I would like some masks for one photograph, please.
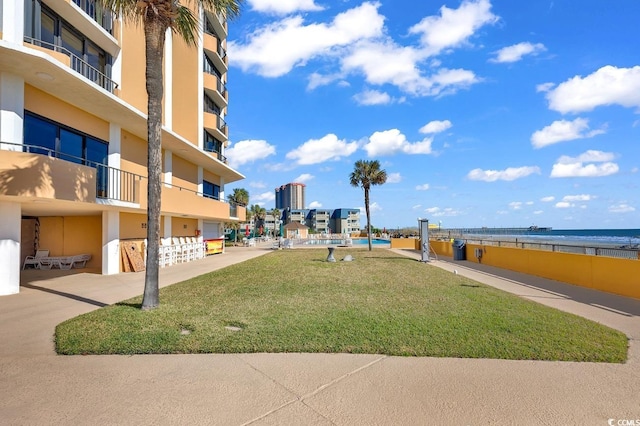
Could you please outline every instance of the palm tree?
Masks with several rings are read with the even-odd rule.
[[[371,185],[380,185],[385,183],[387,179],[386,171],[381,169],[379,161],[375,160],[371,161],[359,160],[355,163],[353,172],[350,175],[350,184],[355,187],[359,186],[363,188],[364,192],[366,216],[367,218],[367,225],[368,247],[370,252],[372,250],[371,233],[370,207],[369,202],[369,193]]]
[[[249,194],[247,190],[243,188],[236,188],[233,190],[233,194],[228,195],[228,201],[244,207],[248,206],[249,200]]]
[[[256,231],[262,227],[264,223],[264,219],[266,218],[266,209],[257,204],[253,204],[250,209],[251,215],[254,219],[254,237],[257,233]]]
[[[186,5],[182,5],[179,0],[97,0],[98,4],[120,16],[124,22],[142,25],[144,30],[146,64],[145,62],[146,88],[148,97],[147,114],[148,162],[147,167],[148,171],[147,246],[147,260],[142,310],[155,309],[159,304],[159,287],[158,283],[159,267],[159,249],[161,198],[161,151],[162,105],[164,81],[162,72],[163,68],[165,34],[169,28],[189,45],[196,46],[200,25],[197,17],[188,6],[193,6],[196,11],[204,10],[216,13],[222,13],[231,18],[239,15],[241,0],[183,0]]]
[[[279,209],[274,207],[271,211],[271,213],[274,218],[274,238],[276,237],[279,232],[279,226],[278,226],[281,213]]]

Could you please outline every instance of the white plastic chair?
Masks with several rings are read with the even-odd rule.
[[[35,256],[27,256],[24,261],[23,268],[22,267],[23,271],[27,265],[33,265],[35,269],[40,269],[42,265],[40,263],[42,259],[48,257],[49,255],[49,250],[37,250]]]

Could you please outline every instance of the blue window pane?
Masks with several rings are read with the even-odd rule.
[[[60,138],[59,157],[65,160],[81,164],[83,163],[83,138],[81,135],[62,129],[60,131]]]
[[[25,147],[25,151],[38,153],[41,154],[49,154],[55,152],[56,148],[57,130],[58,132],[57,126],[51,123],[28,114],[25,114],[24,123],[24,144],[44,148],[44,149],[33,148],[29,146]]]

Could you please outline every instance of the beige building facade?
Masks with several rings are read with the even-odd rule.
[[[110,13],[99,9],[92,0],[0,0],[0,276],[0,295],[18,293],[20,284],[20,272],[25,258],[40,249],[49,250],[51,256],[92,255],[87,267],[103,274],[121,273],[120,242],[145,239],[146,235],[147,182],[146,107],[144,37],[140,27],[123,23]],[[245,220],[246,209],[225,202],[224,185],[243,179],[243,175],[228,165],[224,153],[229,140],[225,119],[228,105],[226,86],[228,63],[226,52],[227,23],[223,17],[199,11],[202,24],[199,47],[191,47],[167,31],[164,62],[165,95],[163,100],[161,233],[163,237],[183,236],[224,237],[224,222]]]

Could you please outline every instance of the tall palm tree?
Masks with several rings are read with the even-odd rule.
[[[254,237],[257,233],[257,230],[261,228],[264,224],[264,220],[266,217],[266,209],[261,206],[257,204],[253,204],[250,209],[251,213],[251,217],[253,217],[254,221]]]
[[[281,213],[279,209],[274,207],[271,211],[271,213],[274,218],[274,237],[276,237],[279,232],[279,222]]]
[[[373,185],[380,185],[385,183],[387,179],[386,171],[380,168],[380,163],[376,160],[369,161],[363,160],[359,160],[355,163],[353,172],[350,175],[350,184],[355,187],[361,186],[364,191],[364,197],[367,222],[368,247],[370,252],[372,250],[371,227],[370,212],[369,195],[370,187]]]
[[[249,194],[247,190],[243,188],[235,188],[232,194],[228,195],[228,201],[244,207],[248,206],[249,200]]]
[[[215,13],[222,13],[231,18],[239,15],[241,3],[245,0],[181,0],[162,0],[97,0],[103,8],[112,11],[121,17],[124,22],[142,25],[144,30],[146,63],[145,61],[146,89],[148,97],[147,124],[148,152],[148,168],[147,249],[147,262],[145,276],[145,285],[142,306],[143,310],[155,309],[159,304],[159,287],[158,282],[161,197],[161,145],[163,82],[163,66],[165,35],[169,28],[189,45],[196,46],[200,27],[198,19],[188,6],[193,6],[196,11],[206,10]]]

